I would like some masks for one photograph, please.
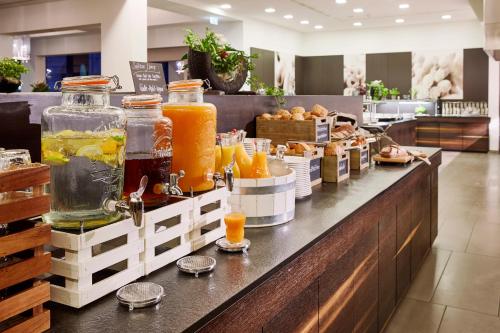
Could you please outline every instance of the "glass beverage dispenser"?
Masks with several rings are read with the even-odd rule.
[[[162,116],[161,106],[162,96],[157,95],[135,95],[125,96],[122,101],[122,105],[126,112],[127,118],[127,140],[126,151],[124,195],[127,197],[135,191],[142,175],[147,175],[149,179],[147,187],[143,195],[144,203],[146,207],[158,206],[167,202],[168,198],[171,169],[172,151],[172,122],[169,118]]]
[[[202,80],[184,80],[169,83],[168,90],[169,95],[168,102],[162,106],[163,114],[171,119],[173,123],[173,153],[172,168],[173,172],[185,171],[185,176],[180,181],[180,188],[185,192],[192,190],[196,192],[211,190],[214,186],[213,178],[215,166],[216,120],[216,110],[215,105],[203,102]]]
[[[116,203],[122,198],[126,136],[125,128],[126,124],[126,115],[122,109],[110,106],[110,91],[119,87],[118,77],[101,76],[65,77],[61,83],[62,93],[62,105],[45,109],[42,118],[42,162],[51,166],[51,180],[50,184],[51,204],[50,213],[44,215],[43,220],[52,224],[54,228],[69,229],[91,229],[111,223],[120,219],[121,215],[117,210],[123,211],[124,207],[114,207],[110,210],[105,207],[110,202]]]

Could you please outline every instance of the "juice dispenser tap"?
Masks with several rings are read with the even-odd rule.
[[[183,192],[179,186],[179,180],[185,176],[185,171],[181,170],[180,169],[179,174],[173,173],[170,174],[170,185],[168,185],[168,192],[173,195],[177,195],[182,196]]]
[[[228,191],[232,192],[233,191],[234,183],[234,178],[233,167],[236,161],[235,159],[235,155],[233,155],[233,157],[232,162],[228,165],[224,167],[225,179],[226,186],[228,190]]]
[[[130,194],[130,198],[128,202],[125,200],[111,200],[109,199],[105,200],[103,204],[104,210],[110,213],[115,212],[123,213],[128,212],[131,216],[133,220],[135,225],[138,227],[142,226],[144,211],[144,203],[142,199],[142,196],[146,188],[148,181],[148,177],[144,175],[141,179],[139,188],[137,191]]]

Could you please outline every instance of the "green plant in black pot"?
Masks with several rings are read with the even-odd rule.
[[[21,83],[21,75],[28,72],[28,68],[19,61],[12,58],[3,58],[0,62],[0,92],[8,93],[17,91]]]
[[[389,91],[386,87],[385,89],[384,83],[380,80],[374,80],[367,84],[370,94],[373,100],[378,101],[387,96]]]
[[[253,59],[257,58],[257,55],[246,55],[244,51],[234,49],[230,44],[226,42],[222,36],[208,29],[204,37],[199,36],[188,28],[184,41],[189,48],[189,52],[182,59],[188,61],[186,66],[189,70],[191,79],[197,79],[208,80],[212,88],[223,91],[230,94],[239,91],[247,79],[248,71],[254,69]]]
[[[30,85],[32,88],[32,92],[49,92],[50,90],[48,85],[44,82],[35,82],[35,83]]]

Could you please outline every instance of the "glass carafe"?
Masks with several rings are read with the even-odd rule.
[[[127,120],[127,135],[124,190],[124,194],[127,198],[136,190],[142,176],[147,175],[149,180],[142,198],[146,207],[154,207],[166,203],[168,199],[168,190],[167,186],[171,170],[172,148],[171,144],[172,138],[172,121],[162,115],[161,106],[162,99],[160,95],[130,95],[122,98],[122,107],[126,110]]]
[[[246,136],[246,132],[242,130],[237,132],[237,137],[238,141],[236,145],[236,151],[235,149],[236,157],[236,161],[240,170],[241,178],[250,178],[251,170],[252,160],[247,153],[244,147],[244,141]]]
[[[277,148],[276,155],[274,158],[270,158],[268,161],[269,170],[272,176],[276,177],[283,176],[289,174],[290,171],[287,164],[284,159],[286,148],[286,146],[282,145],[278,145]]]
[[[216,170],[223,176],[225,172],[225,167],[229,166],[232,163],[233,159],[236,161],[236,148],[238,141],[238,137],[237,133],[220,133],[221,151],[221,156],[220,169]],[[234,163],[232,170],[233,172],[234,178],[240,178],[240,169],[237,163]]]
[[[213,175],[215,171],[216,116],[216,110],[215,105],[203,102],[202,80],[184,80],[170,83],[168,89],[168,103],[162,104],[163,114],[171,119],[173,123],[173,148],[172,171],[177,173],[181,170],[185,170],[185,175],[179,182],[181,190],[188,193],[191,189],[195,192],[205,191],[213,189],[214,185]]]
[[[110,90],[119,87],[118,77],[87,76],[64,78],[61,83],[63,104],[45,109],[42,116],[42,162],[50,165],[51,180],[50,184],[51,206],[50,213],[44,215],[43,220],[52,224],[54,228],[71,229],[89,229],[105,225],[120,219],[121,214],[117,212],[107,213],[102,205],[107,200],[118,200],[122,197],[126,136],[126,117],[123,109],[110,106]]]
[[[250,174],[250,178],[270,178],[271,176],[268,165],[267,158],[267,154],[269,153],[270,145],[271,140],[267,139],[255,139],[254,143],[255,147],[255,151],[252,158],[252,162]]]

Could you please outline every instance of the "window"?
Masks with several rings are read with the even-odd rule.
[[[57,81],[61,81],[63,78],[71,76],[97,75],[101,74],[101,53],[88,53],[86,54],[65,55],[53,56],[46,56],[45,60],[46,64],[46,81],[51,91],[54,91],[54,85]]]

